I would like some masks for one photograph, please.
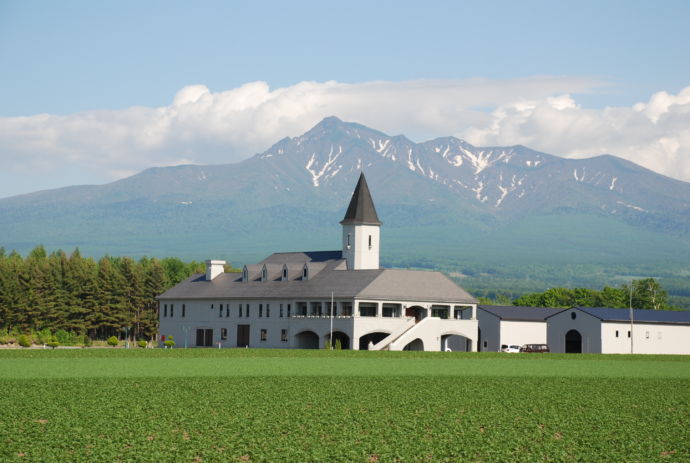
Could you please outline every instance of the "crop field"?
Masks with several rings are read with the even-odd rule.
[[[61,349],[55,350],[0,350],[0,462],[380,462],[599,462],[690,461],[690,357],[676,356],[529,355],[523,354],[390,352],[233,350],[188,350]]]

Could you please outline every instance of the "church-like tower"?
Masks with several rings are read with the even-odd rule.
[[[348,270],[379,269],[379,249],[380,227],[382,223],[378,218],[364,174],[362,173],[355,189],[344,218],[341,222],[343,229],[343,256],[347,261]]]

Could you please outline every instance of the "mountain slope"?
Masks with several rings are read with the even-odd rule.
[[[627,161],[608,155],[579,160],[565,159],[522,147],[477,147],[451,136],[419,143],[330,117],[299,137],[282,139],[266,151],[239,163],[210,166],[181,166],[149,169],[131,177],[102,186],[78,186],[0,199],[0,245],[25,252],[40,242],[50,248],[79,246],[85,254],[118,253],[133,255],[177,255],[189,258],[226,257],[237,263],[255,260],[264,254],[279,250],[338,248],[340,237],[339,223],[361,170],[365,172],[384,226],[382,257],[392,264],[404,259],[487,260],[510,260],[517,253],[540,259],[621,259],[632,248],[654,245],[645,251],[645,259],[679,259],[686,255],[690,225],[690,184],[661,176]]]

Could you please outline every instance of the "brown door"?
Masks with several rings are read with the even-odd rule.
[[[196,346],[201,347],[212,347],[213,337],[213,329],[196,329]]]
[[[249,331],[250,325],[237,325],[237,347],[248,347],[250,340],[249,335]]]
[[[204,344],[205,330],[203,329],[197,329],[196,332],[196,346],[198,347],[202,347],[206,344]]]
[[[206,329],[205,332],[205,346],[208,347],[212,347],[213,339],[213,329]]]

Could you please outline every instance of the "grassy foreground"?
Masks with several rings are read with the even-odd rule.
[[[113,462],[340,461],[344,462],[431,461],[512,462],[555,461],[690,461],[690,358],[678,356],[580,356],[391,352],[353,352],[248,350],[130,350],[91,349],[87,350],[0,350],[0,461],[63,462]]]

